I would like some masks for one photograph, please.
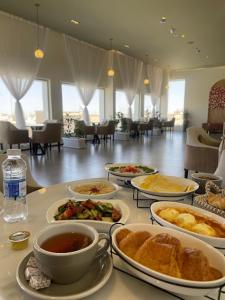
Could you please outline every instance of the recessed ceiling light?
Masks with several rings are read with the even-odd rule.
[[[181,34],[181,38],[185,38],[185,34]]]
[[[166,17],[164,15],[160,20],[160,21],[161,24],[165,24],[166,22]]]
[[[210,57],[207,55],[206,58],[207,59]]]
[[[71,18],[70,22],[76,25],[79,25],[80,23],[78,20],[72,19]]]
[[[127,44],[124,44],[125,49],[126,48],[130,48],[131,47]]]

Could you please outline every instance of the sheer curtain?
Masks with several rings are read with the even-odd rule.
[[[36,47],[36,25],[34,24],[19,18],[2,12],[0,12],[0,34],[1,38],[0,49],[0,75],[4,83],[11,94],[16,99],[15,108],[16,126],[23,130],[26,126],[23,110],[20,102],[31,86],[38,72],[41,60],[34,57],[34,51]],[[46,42],[47,30],[48,29],[40,27],[40,47],[44,50]]]
[[[153,107],[153,116],[155,116],[157,103],[158,105],[160,101],[161,92],[163,77],[163,70],[160,68],[156,66],[146,65],[146,71],[147,75],[150,80],[151,98],[152,103]]]
[[[83,118],[86,124],[90,124],[90,120],[89,115],[88,106],[93,96],[95,91],[99,85],[102,73],[105,66],[106,60],[106,51],[96,47],[83,42],[77,40],[68,36],[64,35],[65,46],[66,48],[66,52],[69,64],[70,65],[73,77],[73,80],[77,87],[82,100],[83,106]]]
[[[119,73],[121,78],[122,88],[125,92],[128,104],[128,117],[132,119],[132,109],[131,107],[135,98],[137,92],[140,86],[142,75],[143,62],[135,58],[133,58],[129,56],[118,53],[116,53],[116,60],[118,65]]]

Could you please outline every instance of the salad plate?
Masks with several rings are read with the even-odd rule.
[[[90,179],[88,180],[82,180],[76,181],[67,186],[68,190],[69,191],[71,196],[76,197],[82,199],[88,199],[86,198],[93,199],[108,199],[113,198],[116,194],[121,188],[118,185],[107,180],[102,180]]]
[[[105,170],[112,175],[128,179],[138,176],[145,175],[153,174],[157,172],[158,171],[154,168],[150,166],[145,165],[138,163],[109,163],[105,165]]]
[[[113,266],[111,257],[108,253],[95,259],[91,265],[89,271],[79,280],[71,284],[67,284],[65,285],[53,283],[47,288],[40,290],[35,290],[29,286],[29,282],[25,278],[25,274],[24,274],[27,263],[30,257],[33,256],[33,252],[31,252],[24,257],[17,267],[16,278],[18,285],[22,289],[24,293],[36,299],[51,300],[72,300],[81,299],[85,297],[89,296],[95,293],[105,285],[109,279],[112,273]]]
[[[91,226],[95,228],[99,232],[103,232],[107,233],[114,222],[119,222],[125,224],[129,217],[130,211],[128,206],[121,200],[116,199],[110,200],[89,200],[69,198],[64,198],[52,204],[48,209],[46,215],[47,222],[50,224],[52,223],[67,222],[80,222]],[[71,211],[69,201],[72,201],[72,206],[82,207],[81,211],[76,212],[77,209],[71,208],[76,211],[72,214]],[[116,215],[113,221],[112,217],[113,212]],[[119,211],[120,217],[118,214]],[[83,205],[85,208],[84,210]],[[110,216],[111,212],[111,218]]]

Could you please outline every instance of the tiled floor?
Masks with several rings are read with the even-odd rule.
[[[51,152],[44,156],[31,156],[30,161],[32,172],[35,178],[41,185],[46,186],[62,182],[95,177],[102,177],[106,176],[106,172],[104,170],[104,164],[107,162],[138,162],[147,164],[155,167],[161,172],[165,174],[172,175],[183,176],[183,162],[185,137],[182,132],[178,132],[170,133],[168,132],[161,135],[157,135],[136,139],[132,139],[128,141],[103,142],[99,145],[93,145],[88,141],[86,149],[79,149],[63,148],[59,154],[57,148],[53,148]]]

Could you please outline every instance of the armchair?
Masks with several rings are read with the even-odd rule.
[[[22,130],[15,127],[14,125],[7,121],[0,121],[0,141],[1,149],[3,149],[3,145],[6,144],[8,144],[11,149],[13,144],[18,144],[19,149],[20,148],[20,144],[25,143],[29,143],[29,139],[28,130]]]
[[[191,127],[187,129],[187,137],[185,149],[184,167],[185,177],[188,177],[188,171],[191,170],[201,172],[205,172],[214,173],[217,167],[218,161],[218,149],[220,141],[210,137],[202,128]]]
[[[62,127],[61,123],[45,123],[43,129],[39,130],[32,130],[31,137],[33,152],[33,153],[37,155],[38,153],[38,148],[42,149],[41,150],[41,154],[45,154],[45,152],[48,146],[48,144],[54,143],[58,143],[58,151],[60,151],[61,139],[61,127]],[[44,148],[40,145],[43,144]]]

